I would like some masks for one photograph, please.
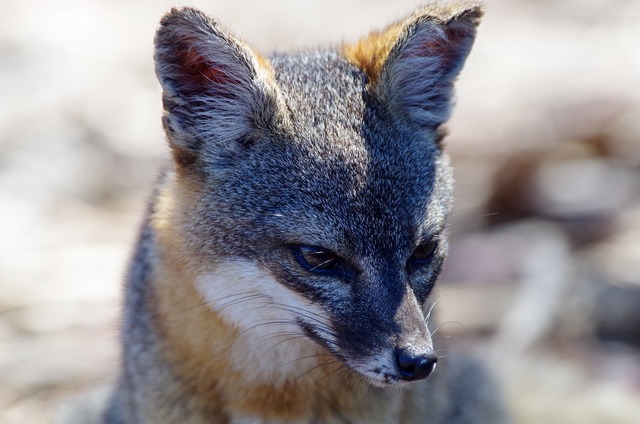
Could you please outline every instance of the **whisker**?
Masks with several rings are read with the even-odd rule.
[[[308,355],[296,358],[278,366],[278,368],[281,368],[296,362],[307,359],[315,358],[332,357],[332,355],[326,354],[311,354],[313,355]]]
[[[297,322],[292,320],[269,320],[265,319],[263,320],[253,321],[257,324],[252,325],[241,332],[235,337],[229,345],[229,349],[244,335],[248,332],[256,329],[261,327],[273,325],[284,325],[288,324],[297,326]]]
[[[312,367],[300,375],[296,377],[295,377],[294,381],[296,381],[302,378],[317,369],[323,366],[330,365],[341,362],[339,360],[335,359],[336,360],[326,362],[322,362]]]
[[[433,302],[429,308],[429,309],[426,315],[425,314],[424,322],[427,326],[428,325],[432,312],[437,303],[444,294],[445,293],[440,293],[433,301]]]
[[[314,321],[324,326],[328,325],[327,317],[308,310],[302,308],[270,301],[269,305],[292,313],[297,314]]]
[[[347,385],[352,384],[352,380],[344,378],[352,371],[348,367],[341,363],[343,365],[338,367],[326,374],[321,377],[325,379],[329,379],[328,385],[332,385],[337,380],[344,380]]]
[[[288,335],[285,339],[281,340],[274,344],[268,349],[263,353],[267,353],[271,351],[283,343],[284,343],[288,342],[292,340],[303,339],[308,338],[307,336],[303,334],[289,333]],[[287,336],[287,334],[286,333],[282,334],[277,334],[270,337],[266,340],[262,340],[259,342],[265,342],[273,339],[282,337]]]
[[[217,311],[221,310],[225,308],[245,301],[252,300],[261,296],[260,294],[249,292],[244,292],[242,293],[236,293],[211,300],[209,300],[188,308],[182,311],[182,313],[188,312],[194,309],[204,306],[209,305],[209,306],[223,300],[230,298],[241,296],[246,296],[241,298],[230,301],[215,308],[212,308],[212,310]]]
[[[475,216],[470,216],[463,219],[460,219],[454,222],[448,223],[445,228],[450,228],[453,226],[460,225],[458,224],[464,223],[472,219],[475,219],[488,217],[500,215],[500,212],[492,212],[488,213],[482,214]]]
[[[333,259],[329,259],[317,265],[309,270],[309,271],[313,271],[325,265],[326,264],[330,263],[334,260]]]
[[[466,332],[470,331],[460,322],[456,321],[447,321],[447,322],[440,324],[432,333],[431,332],[432,336],[436,334],[440,328],[441,328],[445,325],[450,324],[457,324]]]

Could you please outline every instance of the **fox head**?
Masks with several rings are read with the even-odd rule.
[[[437,362],[425,317],[425,307],[447,252],[446,219],[451,206],[452,180],[448,159],[442,149],[442,125],[450,116],[453,83],[470,51],[482,11],[476,3],[427,7],[382,31],[340,48],[264,56],[236,38],[218,23],[193,9],[172,10],[162,21],[156,37],[156,72],[163,88],[164,126],[173,157],[174,183],[182,194],[174,202],[173,220],[179,227],[184,266],[197,276],[194,282],[202,296],[231,324],[245,331],[285,325],[295,341],[319,349],[376,386],[389,386],[427,377]]]

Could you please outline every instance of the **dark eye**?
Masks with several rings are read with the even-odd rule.
[[[293,248],[293,253],[296,260],[305,270],[316,273],[323,274],[342,274],[344,271],[343,262],[340,257],[331,251],[320,247],[306,246],[298,246]]]
[[[418,246],[413,253],[409,260],[409,264],[413,267],[421,267],[430,263],[433,256],[436,250],[437,246],[437,241],[428,241]]]

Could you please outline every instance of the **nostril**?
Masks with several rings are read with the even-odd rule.
[[[402,378],[408,381],[422,379],[430,375],[434,369],[438,358],[432,350],[424,351],[418,351],[411,347],[409,347],[396,349],[395,354],[396,362],[400,371]]]
[[[397,362],[399,366],[401,371],[411,374],[415,371],[416,365],[416,357],[410,353],[407,349],[400,349],[396,354]]]

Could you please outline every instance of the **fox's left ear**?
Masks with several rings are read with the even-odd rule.
[[[461,70],[474,42],[477,26],[483,13],[482,4],[463,1],[439,5],[433,4],[418,10],[407,19],[393,25],[382,31],[373,33],[353,44],[344,46],[343,51],[347,59],[364,71],[374,92],[381,102],[387,105],[395,116],[424,128],[434,128],[449,119],[453,92],[453,83]]]

